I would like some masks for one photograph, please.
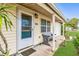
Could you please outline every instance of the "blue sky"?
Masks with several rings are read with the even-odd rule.
[[[56,5],[58,9],[60,9],[62,13],[63,13],[65,17],[70,19],[74,17],[79,18],[79,3],[57,3]]]

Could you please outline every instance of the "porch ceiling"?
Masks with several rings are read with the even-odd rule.
[[[51,17],[51,15],[48,11],[41,7],[37,4],[33,3],[20,3],[20,5],[21,5],[28,8],[40,13],[49,17]]]

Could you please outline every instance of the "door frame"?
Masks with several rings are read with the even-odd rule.
[[[30,12],[18,9],[17,14],[17,39],[16,44],[17,42],[16,46],[17,48],[16,49],[17,51],[20,50],[19,47],[19,41],[21,38],[21,18],[22,16],[21,15],[22,13],[28,15],[32,17],[32,37],[31,35],[32,41],[32,45],[34,45],[34,22],[33,18],[34,20],[33,14],[30,13]],[[28,46],[24,47],[25,48]],[[23,49],[23,48],[22,47],[22,49]]]

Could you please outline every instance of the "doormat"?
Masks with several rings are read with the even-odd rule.
[[[24,56],[28,56],[34,52],[37,51],[32,48],[29,49],[22,52],[20,53]]]

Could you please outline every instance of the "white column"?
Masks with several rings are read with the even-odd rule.
[[[53,35],[52,46],[53,52],[55,49],[55,32],[54,34],[55,30],[54,27],[55,29],[55,15],[53,13],[52,18],[52,31]]]

